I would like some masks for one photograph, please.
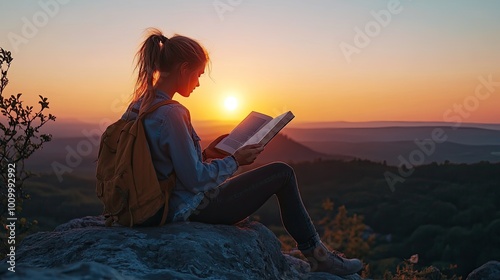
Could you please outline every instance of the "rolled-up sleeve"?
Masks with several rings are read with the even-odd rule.
[[[201,153],[196,147],[197,143],[193,140],[189,113],[186,108],[179,106],[173,106],[167,112],[160,133],[160,144],[165,145],[170,153],[171,158],[176,175],[178,179],[187,190],[193,193],[210,190],[217,186],[233,175],[236,171],[238,166],[233,157],[229,156],[222,159],[215,159],[209,162],[203,162]]]

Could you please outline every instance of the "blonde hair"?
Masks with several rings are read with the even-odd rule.
[[[187,62],[189,67],[193,69],[209,62],[209,56],[205,49],[197,42],[190,38],[176,34],[170,38],[165,37],[159,29],[153,28],[146,29],[146,38],[135,56],[136,64],[135,68],[138,72],[135,89],[133,95],[132,102],[136,102],[143,96],[143,101],[141,105],[140,111],[148,107],[155,97],[154,86],[160,77],[177,70],[181,63]]]

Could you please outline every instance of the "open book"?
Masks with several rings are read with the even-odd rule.
[[[232,130],[230,134],[219,142],[215,147],[220,150],[227,153],[232,154],[241,147],[253,144],[260,144],[265,145],[282,129],[294,118],[293,112],[289,111],[275,118],[269,116],[258,112],[252,111],[245,119]]]

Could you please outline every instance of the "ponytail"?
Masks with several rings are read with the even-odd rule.
[[[178,68],[180,64],[186,62],[194,68],[203,65],[209,61],[208,55],[205,49],[197,42],[185,36],[176,35],[169,39],[163,35],[161,31],[155,28],[151,28],[147,30],[147,37],[136,54],[136,69],[138,74],[132,102],[136,102],[142,97],[143,99],[140,110],[141,111],[148,107],[155,98],[155,90],[154,86],[159,78],[167,75]]]

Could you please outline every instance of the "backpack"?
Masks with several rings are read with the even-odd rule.
[[[96,170],[96,194],[104,206],[103,214],[106,219],[105,226],[110,226],[115,222],[121,225],[132,227],[142,223],[155,214],[164,206],[160,227],[165,223],[168,212],[168,204],[171,193],[175,185],[176,177],[174,172],[165,180],[159,182],[155,171],[142,120],[144,116],[152,112],[161,106],[178,102],[171,100],[158,102],[146,111],[141,113],[135,120],[126,120],[120,119],[107,127],[101,137]]]

